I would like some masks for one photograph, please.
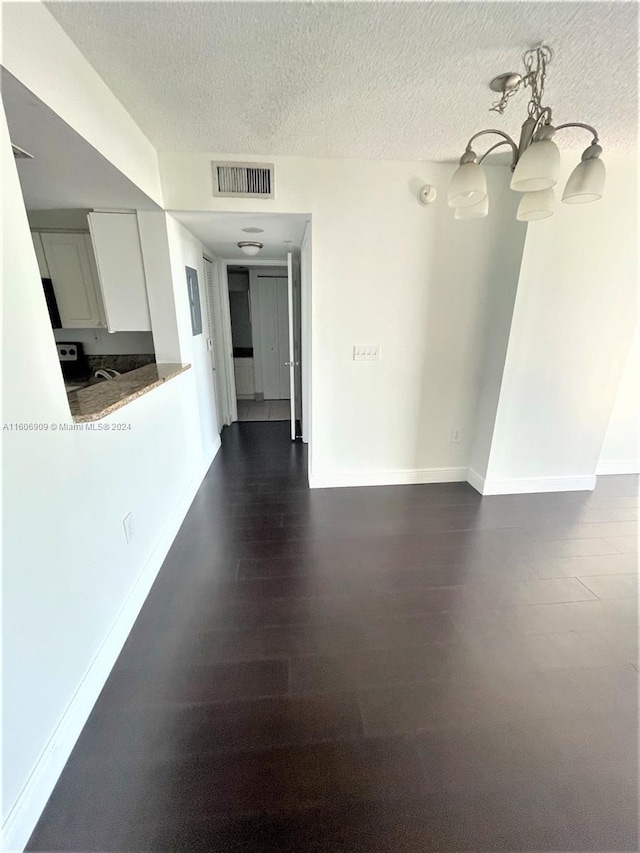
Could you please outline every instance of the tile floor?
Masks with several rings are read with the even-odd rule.
[[[289,400],[284,399],[282,400],[266,400],[262,401],[246,400],[237,400],[238,421],[243,422],[268,421],[276,421],[289,420],[290,414],[290,404]]]

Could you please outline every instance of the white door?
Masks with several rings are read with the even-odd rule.
[[[288,296],[288,283],[287,278],[268,275],[258,275],[256,291],[258,313],[260,358],[262,369],[262,380],[264,400],[289,399],[290,393],[289,373]]]
[[[214,276],[214,268],[212,263],[208,258],[203,258],[205,283],[206,302],[208,322],[208,349],[210,350],[211,366],[213,374],[216,406],[217,433],[220,433],[225,423],[223,397],[222,377],[218,368],[218,355],[216,324],[217,311],[216,290]]]
[[[296,369],[298,366],[298,362],[296,358],[296,346],[294,304],[293,271],[292,254],[288,252],[287,257],[288,329],[288,358],[287,365],[289,369],[290,409],[290,416],[291,438],[293,442],[296,438]]]

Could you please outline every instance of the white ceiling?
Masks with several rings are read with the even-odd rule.
[[[517,133],[526,115],[524,94],[515,98],[504,117],[488,111],[495,96],[487,87],[493,75],[521,68],[521,52],[543,40],[553,46],[556,55],[547,79],[547,96],[557,122],[580,121],[597,125],[604,148],[634,149],[636,129],[637,43],[636,4],[619,2],[439,2],[397,3],[379,2],[99,2],[52,2],[48,7],[159,150],[212,151],[224,153],[433,160],[457,159],[472,132],[491,126]],[[585,147],[590,139],[584,134],[563,136],[563,145]]]
[[[254,260],[284,260],[288,251],[300,248],[308,216],[295,214],[254,214],[215,212],[210,213],[171,211],[172,215],[185,225],[194,235],[218,257],[231,260],[237,259],[248,265]],[[239,241],[255,241],[263,243],[264,248],[254,257],[245,256],[237,246]],[[262,233],[245,233],[244,228],[263,228]]]
[[[2,98],[12,143],[33,154],[34,160],[20,159],[16,160],[26,210],[48,210],[105,208],[158,210],[158,206],[50,109],[3,68],[2,73]]]

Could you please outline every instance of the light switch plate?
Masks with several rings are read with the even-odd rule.
[[[380,345],[370,345],[366,346],[362,345],[355,345],[353,348],[353,361],[380,361]]]

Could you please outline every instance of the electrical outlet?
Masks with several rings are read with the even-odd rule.
[[[128,545],[131,545],[135,538],[135,524],[134,517],[132,512],[129,512],[123,521],[123,526],[126,540]]]
[[[464,435],[462,430],[458,428],[452,428],[451,430],[450,443],[455,444],[462,443]]]
[[[373,345],[367,346],[357,345],[353,347],[353,361],[380,361],[380,345]]]

